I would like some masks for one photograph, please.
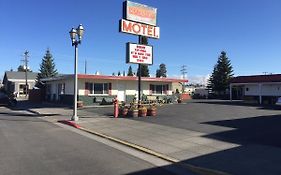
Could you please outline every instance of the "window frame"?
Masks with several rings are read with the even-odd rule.
[[[109,83],[92,83],[92,90],[91,94],[94,95],[109,95]],[[95,85],[97,85],[98,84],[102,84],[102,93],[95,93]],[[105,89],[106,86],[107,89]]]
[[[168,94],[169,86],[168,84],[153,84],[149,85],[151,86],[151,94],[154,95],[164,95]],[[158,87],[161,86],[161,93],[158,93],[157,90],[157,85]]]

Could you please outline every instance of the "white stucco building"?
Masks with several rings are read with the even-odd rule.
[[[26,87],[25,89],[26,83],[26,79],[27,78],[28,90],[29,89],[31,89],[35,86],[36,82],[36,78],[38,74],[39,73],[33,72],[27,72],[27,77],[26,77],[25,78],[25,72],[11,71],[6,71],[4,75],[3,82],[4,89],[9,93],[13,93],[18,95],[17,96],[25,95],[26,93]]]
[[[85,105],[97,102],[104,98],[108,101],[111,101],[113,97],[117,97],[119,101],[124,101],[128,102],[132,101],[132,99],[137,97],[138,91],[138,77],[132,76],[112,76],[98,75],[78,74],[78,90],[79,100],[84,101]],[[64,75],[56,77],[43,79],[46,84],[46,97],[48,100],[52,100],[68,102],[68,101],[72,102],[74,87],[73,79],[73,75]],[[187,82],[187,80],[171,78],[162,78],[142,77],[141,94],[148,96],[153,96],[164,97],[171,96],[173,91],[175,92],[177,87],[181,87],[182,82]]]
[[[281,74],[273,74],[271,75],[263,75],[243,76],[239,76],[232,79],[230,85],[230,99],[243,99],[251,101],[258,102],[259,104],[266,103],[273,104],[276,102],[277,98],[281,96]]]

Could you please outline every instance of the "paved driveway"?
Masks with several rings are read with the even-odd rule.
[[[131,120],[135,120],[163,125],[205,133],[207,137],[239,144],[248,143],[255,143],[276,146],[281,146],[281,140],[275,138],[280,138],[281,134],[281,109],[265,106],[246,105],[240,102],[232,103],[228,101],[214,100],[192,100],[185,104],[180,104],[164,105],[158,108],[158,117],[132,118],[127,118]],[[102,115],[112,116],[113,111],[113,107],[106,107],[104,108],[90,108],[82,110],[85,112],[91,112]]]

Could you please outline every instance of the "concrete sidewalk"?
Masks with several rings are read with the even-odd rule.
[[[146,148],[173,159],[177,162],[182,162],[189,159],[202,156],[208,154],[221,151],[239,146],[240,145],[215,140],[213,139],[204,138],[204,133],[197,132],[189,130],[175,128],[166,126],[138,121],[133,120],[129,118],[115,118],[108,116],[104,116],[79,110],[78,112],[79,116],[79,121],[75,122],[78,125],[91,131],[99,133],[130,143]],[[29,111],[45,116],[44,120],[55,123],[60,120],[70,120],[72,113],[72,109],[60,107],[44,108],[35,107],[37,108],[30,107]],[[219,172],[216,174],[224,174]]]
[[[171,127],[155,124],[133,120],[129,118],[115,118],[108,116],[104,116],[79,110],[78,112],[79,120],[75,123],[82,127],[97,132],[125,141],[147,148],[182,161],[192,158],[201,156],[212,153],[221,151],[240,146],[236,144],[220,141],[214,139],[204,138],[205,133]],[[72,109],[60,107],[56,108],[29,108],[29,110],[41,115],[45,115],[45,119],[51,122],[56,122],[59,120],[70,120],[72,113]]]
[[[270,174],[281,174],[281,168],[279,164],[281,161],[281,148],[268,145],[264,145],[255,143],[241,143],[242,145],[235,143],[231,143],[210,138],[207,133],[193,131],[191,130],[172,127],[165,125],[154,124],[147,122],[133,120],[129,118],[116,118],[82,110],[78,110],[78,114],[80,118],[77,124],[86,129],[94,132],[102,134],[146,148],[162,154],[181,162],[197,166],[229,173],[232,174],[253,174],[257,175]],[[65,107],[51,107],[37,106],[35,107],[29,106],[28,110],[44,116],[44,120],[56,123],[59,120],[69,120],[72,115],[72,109]],[[235,131],[236,128],[228,128],[228,131]]]

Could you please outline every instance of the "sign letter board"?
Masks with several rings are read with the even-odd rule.
[[[152,7],[134,2],[129,1],[125,1],[123,4],[123,12],[124,10],[123,18],[129,20],[133,21],[147,24],[151,25],[156,26],[157,18],[157,8]]]
[[[136,44],[132,43],[127,43],[126,46],[126,63],[144,64],[151,65],[153,64],[153,48],[152,46]]]

